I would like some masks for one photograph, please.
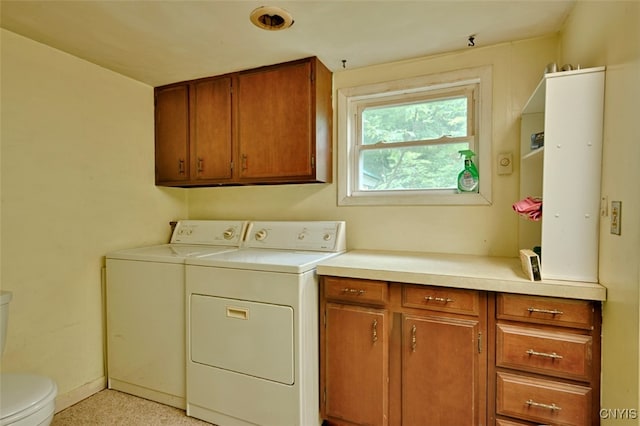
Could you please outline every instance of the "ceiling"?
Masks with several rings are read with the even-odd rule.
[[[344,59],[346,68],[354,68],[529,38],[558,32],[576,0],[430,1],[300,0],[292,1],[270,0],[259,1],[239,0],[228,1],[214,0],[113,0],[45,1],[0,0],[0,26],[4,28],[153,86],[246,69],[315,55],[333,71],[342,69]],[[249,20],[250,12],[260,6],[280,6],[293,15],[294,25],[283,31],[269,31],[257,28]],[[468,46],[469,35],[474,35],[475,47]]]

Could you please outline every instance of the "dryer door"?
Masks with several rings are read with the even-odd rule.
[[[292,307],[202,295],[192,293],[190,307],[191,357],[193,362],[199,363],[289,385],[294,384],[294,340],[293,311]]]

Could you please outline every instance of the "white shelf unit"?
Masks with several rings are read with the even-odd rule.
[[[521,128],[520,197],[534,196],[543,198],[542,220],[537,222],[521,219],[519,226],[519,240],[520,248],[542,247],[542,278],[575,281],[598,282],[598,243],[604,99],[605,67],[598,67],[571,71],[545,74],[522,111]],[[530,148],[531,133],[544,132],[544,147],[534,150]]]

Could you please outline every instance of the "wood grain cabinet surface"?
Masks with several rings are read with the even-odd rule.
[[[496,344],[494,380],[496,424],[538,424],[583,426],[600,424],[599,414],[600,388],[600,306],[597,302],[508,294],[496,294],[495,340]]]
[[[376,281],[324,276],[321,281],[321,310],[323,317],[321,332],[321,414],[329,425],[486,425],[487,414],[486,403],[488,345],[486,341],[487,319],[487,294],[482,292]]]
[[[437,426],[501,426],[564,425],[587,426],[599,425],[601,302],[523,295],[322,275],[320,282],[320,377],[321,415],[326,425]]]
[[[325,346],[323,361],[327,374],[324,381],[324,410],[326,417],[355,424],[370,425],[388,425],[388,389],[387,385],[388,373],[388,312],[384,309],[329,303],[325,307],[326,332],[324,336]]]
[[[190,181],[189,136],[189,96],[188,85],[177,85],[155,90],[155,157],[156,183],[163,183],[169,185],[178,185]]]
[[[155,88],[156,166],[156,184],[167,186],[196,186],[330,182],[332,175],[332,100],[332,74],[316,57],[213,77],[167,85]]]

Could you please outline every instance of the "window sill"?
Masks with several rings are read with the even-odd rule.
[[[383,193],[377,194],[361,194],[348,196],[339,194],[338,201],[338,206],[372,206],[376,205],[383,206],[431,205],[453,205],[486,206],[491,205],[490,199],[482,193],[461,193],[446,191],[446,192],[435,194],[411,194],[391,195]]]

